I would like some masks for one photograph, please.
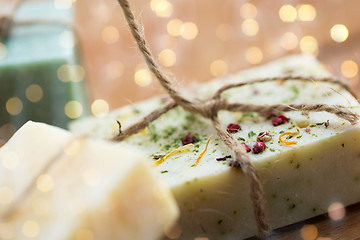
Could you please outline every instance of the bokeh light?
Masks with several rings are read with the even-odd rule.
[[[198,28],[196,24],[192,22],[185,22],[182,26],[181,31],[181,35],[184,39],[189,40],[195,39],[198,34]]]
[[[280,19],[284,22],[293,22],[295,21],[297,17],[297,13],[296,8],[291,5],[283,5],[279,10],[279,15]]]
[[[23,224],[22,229],[23,234],[28,238],[33,238],[37,237],[40,231],[40,227],[38,223],[35,221],[28,220]]]
[[[147,69],[140,69],[135,72],[134,79],[136,84],[141,87],[145,87],[151,84],[152,80],[152,76],[149,70]]]
[[[213,61],[210,66],[210,71],[212,75],[216,77],[220,77],[226,74],[228,69],[228,67],[225,61],[223,60],[220,59]]]
[[[112,26],[107,26],[102,30],[101,34],[102,40],[107,44],[111,44],[116,43],[119,39],[119,35],[120,37],[119,31],[116,27]]]
[[[257,14],[257,10],[256,6],[250,3],[246,3],[242,5],[240,9],[240,16],[244,18],[245,19],[252,19],[256,18]]]
[[[37,189],[42,192],[48,192],[52,190],[54,186],[54,182],[52,176],[48,174],[42,174],[37,178],[36,185]]]
[[[54,0],[54,5],[56,9],[62,9],[60,10],[70,9],[72,6],[72,0]]]
[[[346,212],[345,208],[343,204],[339,202],[333,202],[328,208],[328,214],[331,219],[335,221],[337,221],[343,219],[345,216]]]
[[[96,99],[91,105],[91,111],[94,116],[98,117],[106,115],[109,111],[109,106],[108,102],[103,99]]]
[[[83,112],[83,108],[82,104],[77,101],[74,100],[72,101],[67,102],[64,108],[64,111],[66,115],[67,116],[71,119],[75,119],[80,117],[81,116]]]
[[[21,113],[23,109],[23,104],[21,100],[17,97],[11,97],[13,98],[9,98],[6,103],[6,109],[9,114],[13,115],[17,115]]]
[[[316,15],[316,10],[312,5],[308,4],[301,4],[297,6],[298,14],[298,16],[299,20],[304,21],[313,21],[315,19]]]
[[[301,51],[305,54],[311,54],[316,55],[318,51],[318,47],[317,40],[312,36],[304,36],[300,41],[300,47]]]
[[[258,33],[259,29],[259,26],[256,20],[252,19],[247,19],[242,23],[241,28],[243,33],[248,36],[254,36]]]
[[[291,32],[287,32],[282,35],[280,41],[281,46],[286,50],[294,50],[298,45],[298,39],[296,35],[295,34]]]
[[[85,77],[85,70],[82,66],[78,65],[67,65],[67,64],[59,67],[57,71],[57,76],[60,81],[65,82],[70,82],[68,81],[77,82],[81,82]]]
[[[311,224],[306,224],[301,228],[300,232],[301,238],[304,240],[315,240],[317,238],[318,234],[318,230],[316,226]]]
[[[183,22],[179,19],[173,19],[169,21],[167,25],[167,32],[172,36],[180,36],[182,34],[182,30]]]
[[[249,62],[251,64],[257,64],[261,62],[263,58],[263,54],[261,49],[257,47],[251,47],[247,49],[245,53],[245,57],[248,63]]]
[[[348,28],[345,25],[341,24],[337,24],[333,26],[330,31],[331,38],[336,42],[343,42],[348,38],[349,34]]]
[[[345,60],[341,65],[341,72],[344,77],[351,78],[355,77],[358,73],[358,64],[355,62],[351,60]]]
[[[170,67],[174,65],[176,62],[176,55],[174,51],[170,49],[163,49],[159,54],[159,62],[162,66],[166,67]]]
[[[155,11],[157,16],[160,17],[170,17],[172,15],[173,11],[173,7],[171,3],[166,0],[162,0],[160,1],[156,1],[156,3],[154,5],[154,11]]]
[[[38,102],[42,99],[43,95],[43,91],[41,87],[42,86],[40,86],[36,84],[31,84],[31,85],[27,87],[25,92],[27,99],[31,102]]]

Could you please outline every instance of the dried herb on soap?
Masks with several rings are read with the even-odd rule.
[[[226,161],[227,159],[233,157],[230,155],[228,155],[223,157],[217,158],[215,159],[218,161]]]
[[[204,154],[207,150],[210,140],[212,137],[213,136],[210,136],[207,142],[204,150],[199,156],[195,164],[193,165],[195,166],[199,163]]]
[[[298,132],[286,132],[282,134],[279,136],[279,140],[280,142],[285,144],[288,145],[293,145],[298,143],[297,141],[293,141],[283,140],[282,137],[287,135],[290,137],[288,137],[289,139],[296,135],[298,135],[300,131],[299,130],[298,128],[297,131]]]

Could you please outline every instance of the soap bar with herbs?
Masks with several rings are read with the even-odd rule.
[[[167,227],[175,221],[178,215],[178,210],[175,200],[167,187],[158,181],[145,160],[146,156],[136,149],[128,147],[125,148],[105,141],[76,136],[62,129],[48,125],[29,121],[15,133],[13,137],[0,150],[0,214],[1,220],[0,239],[7,240],[39,239],[37,240],[121,239],[154,240],[159,238]]]
[[[272,230],[325,213],[333,203],[339,203],[345,206],[358,202],[360,198],[360,150],[358,146],[360,141],[360,125],[352,125],[347,121],[327,112],[305,112],[297,111],[282,113],[271,117],[252,112],[231,112],[223,111],[218,115],[221,122],[240,143],[244,143],[250,147],[248,154],[257,169],[264,192],[264,203],[266,218]],[[118,145],[130,145],[144,151],[153,158],[152,162],[159,178],[170,186],[181,209],[181,216],[179,222],[182,232],[178,234],[179,239],[192,239],[196,237],[206,237],[213,240],[226,240],[246,238],[257,234],[257,230],[250,198],[249,182],[241,170],[230,167],[228,161],[234,159],[233,153],[219,138],[210,121],[197,114],[189,113],[178,107],[171,110],[149,125],[149,127],[127,139]],[[291,81],[275,81],[251,84],[224,92],[222,96],[232,102],[263,104],[290,103],[317,103],[336,104],[347,106],[354,112],[359,112],[359,104],[351,94],[338,85],[329,83],[293,80]],[[258,78],[282,76],[290,74],[306,76],[321,77],[330,75],[315,58],[308,56],[291,56],[271,63],[216,80],[197,87],[199,97],[211,96],[219,87],[225,84]],[[108,140],[118,132],[116,121],[120,121],[124,129],[164,103],[159,97],[150,100],[118,109],[101,118],[91,118],[75,121],[71,126],[72,132],[89,134]],[[264,143],[258,144],[258,137],[261,132],[266,132],[263,137]]]
[[[69,120],[85,115],[88,111],[85,83],[85,71],[80,62],[78,44],[75,32],[71,25],[73,21],[73,9],[57,9],[53,1],[24,1],[16,12],[14,18],[15,24],[12,28],[8,39],[0,43],[0,127],[5,125],[7,129],[19,129],[26,121],[30,120],[43,122],[61,127],[66,127]],[[29,21],[39,22],[37,24],[23,25],[19,23]],[[3,134],[0,138],[6,138],[8,134]]]

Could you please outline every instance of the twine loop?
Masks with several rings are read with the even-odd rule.
[[[245,103],[230,103],[225,99],[220,96],[225,90],[253,83],[260,83],[270,81],[287,81],[291,80],[314,81],[321,81],[339,84],[356,98],[356,94],[347,84],[340,80],[332,78],[327,78],[315,79],[310,77],[294,76],[290,76],[271,78],[265,78],[226,85],[217,90],[211,98],[204,100],[186,98],[181,91],[177,89],[172,79],[168,77],[158,64],[153,57],[143,34],[143,28],[136,20],[127,0],[118,0],[130,29],[131,32],[150,70],[156,77],[162,86],[172,98],[162,106],[149,114],[123,131],[120,130],[118,135],[113,138],[114,141],[121,141],[147,127],[150,123],[158,118],[163,114],[175,107],[180,106],[187,111],[200,114],[204,117],[210,119],[220,138],[234,152],[235,160],[230,161],[230,166],[237,168],[241,168],[249,181],[250,189],[250,196],[258,231],[258,236],[262,238],[267,236],[269,232],[269,226],[266,219],[263,203],[263,190],[256,168],[245,150],[233,135],[229,134],[219,121],[217,113],[221,110],[247,112],[256,112],[260,113],[296,111],[315,112],[325,111],[336,115],[341,118],[348,120],[351,124],[355,124],[359,120],[359,115],[350,111],[348,108],[337,105],[333,106],[321,103],[317,104],[288,104],[260,105]]]

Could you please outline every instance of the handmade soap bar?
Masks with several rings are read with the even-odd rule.
[[[145,160],[145,156],[135,149],[121,147],[109,142],[81,137],[77,137],[64,130],[41,123],[29,122],[19,129],[5,146],[0,149],[0,214],[1,218],[0,239],[5,240],[37,239],[41,240],[115,239],[157,239],[163,234],[164,228],[173,223],[178,215],[178,208],[168,188],[158,181]]]
[[[300,221],[326,212],[332,203],[338,202],[346,206],[360,200],[360,150],[358,146],[360,139],[360,125],[352,125],[347,121],[327,112],[305,112],[297,111],[282,113],[284,117],[275,116],[269,119],[265,116],[251,112],[231,112],[221,111],[219,117],[225,128],[230,124],[239,124],[241,128],[232,125],[231,129],[236,139],[252,148],[261,132],[267,132],[266,148],[256,148],[247,153],[256,166],[264,192],[264,201],[266,218],[272,229]],[[154,167],[157,171],[160,179],[170,185],[181,210],[180,224],[182,230],[179,239],[192,239],[196,237],[207,237],[212,240],[221,239],[240,239],[255,235],[257,231],[252,208],[248,181],[240,169],[231,168],[226,160],[234,159],[232,151],[226,147],[219,138],[210,121],[196,114],[191,114],[177,107],[150,124],[148,128],[118,144],[135,146],[153,156]],[[323,103],[347,106],[354,112],[359,112],[359,105],[353,96],[339,85],[322,82],[291,80],[251,84],[224,92],[222,96],[232,102],[263,104],[290,103]],[[281,76],[290,74],[306,76],[322,77],[330,75],[315,58],[308,56],[292,56],[265,65],[194,88],[198,90],[199,97],[211,96],[214,91],[224,84],[265,77]],[[92,118],[76,121],[71,125],[72,132],[87,133],[100,138],[111,138],[117,131],[117,120],[121,122],[123,129],[164,103],[159,97],[148,101],[121,108],[102,118]],[[183,147],[183,141],[194,142]],[[260,153],[253,153],[260,149]]]
[[[29,120],[39,121],[62,127],[66,126],[69,120],[85,115],[88,111],[85,84],[85,70],[80,64],[77,39],[73,28],[56,22],[63,22],[71,25],[73,21],[71,9],[56,9],[53,1],[35,1],[31,2],[24,2],[16,12],[14,22],[38,21],[38,24],[26,25],[14,25],[7,41],[0,43],[0,127],[9,123],[17,129]]]

